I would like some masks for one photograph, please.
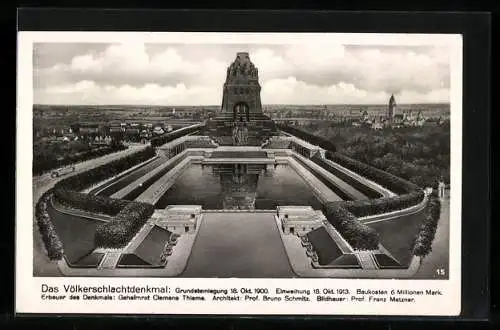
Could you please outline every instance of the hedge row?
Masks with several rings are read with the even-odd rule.
[[[312,144],[320,147],[324,149],[332,152],[336,152],[336,146],[329,141],[317,136],[296,128],[294,127],[283,124],[277,126],[283,131],[293,135],[306,141]]]
[[[33,174],[38,175],[50,170],[66,165],[80,162],[84,161],[122,150],[127,149],[127,147],[121,144],[115,144],[117,145],[99,148],[76,154],[71,154],[66,156],[61,159],[56,159],[53,157],[44,157],[40,155],[35,155],[33,161]]]
[[[419,233],[415,240],[413,250],[414,255],[424,257],[429,254],[432,250],[432,244],[436,233],[438,222],[440,217],[441,205],[440,200],[434,196],[430,196],[429,200],[427,205],[426,216],[422,225]]]
[[[329,163],[317,153],[310,159],[315,163],[345,182],[352,186],[354,188],[362,193],[369,198],[378,198],[382,196],[378,191],[367,186],[355,179],[349,175],[339,170],[333,166]]]
[[[90,212],[102,213],[114,216],[130,202],[122,200],[112,199],[108,197],[82,193],[80,191],[96,183],[118,174],[133,166],[143,162],[155,156],[154,148],[148,147],[147,148],[127,156],[102,165],[82,173],[69,177],[58,182],[54,188],[54,194],[56,201],[62,205]]]
[[[319,180],[324,184],[338,196],[343,200],[346,201],[351,201],[352,197],[347,193],[341,189],[334,183],[329,180],[315,169],[304,162],[303,161],[303,160],[298,157],[294,155],[295,160],[296,160],[310,172]]]
[[[155,150],[151,147],[146,147],[146,148],[122,158],[115,160],[79,174],[69,177],[58,182],[55,187],[56,189],[60,188],[64,188],[78,191],[87,188],[96,183],[118,174],[130,168],[155,156]]]
[[[96,230],[95,237],[95,243],[96,247],[115,248],[120,248],[127,244],[152,215],[154,212],[154,206],[149,204],[137,202],[129,202],[116,216],[114,219],[104,224],[99,225]]]
[[[195,140],[193,141],[186,141],[185,146],[186,144],[186,148],[216,148],[217,146],[213,144],[210,140]]]
[[[425,194],[421,191],[415,191],[408,194],[390,197],[385,197],[369,200],[347,201],[343,203],[343,206],[357,217],[363,217],[371,215],[386,213],[404,209],[418,204],[423,201]]]
[[[117,214],[130,202],[126,200],[114,199],[107,197],[83,193],[63,188],[59,188],[54,191],[54,199],[60,204],[65,207],[78,209],[89,212],[106,214],[112,216]]]
[[[389,173],[376,168],[335,152],[327,151],[326,154],[326,158],[335,162],[373,181],[398,194],[403,194],[412,192],[419,189],[418,186],[408,181]]]
[[[63,245],[59,238],[48,213],[47,209],[47,205],[50,201],[52,194],[52,190],[49,190],[40,198],[36,205],[35,210],[35,215],[40,234],[48,255],[49,259],[54,260],[58,260],[62,259],[64,253],[63,249]]]
[[[380,242],[379,234],[373,229],[359,222],[356,217],[342,206],[342,203],[335,202],[324,205],[324,211],[328,220],[339,232],[355,250],[373,250],[377,249]]]
[[[182,128],[169,133],[164,134],[160,136],[152,138],[150,142],[151,142],[151,146],[156,147],[160,146],[166,143],[174,140],[185,135],[195,132],[199,130],[203,129],[204,125],[200,124]]]
[[[157,181],[169,171],[179,164],[183,159],[179,158],[170,162],[170,164],[166,166],[161,170],[148,179],[142,182],[142,186],[135,189],[128,193],[124,198],[128,200],[134,200],[138,197],[155,182]]]

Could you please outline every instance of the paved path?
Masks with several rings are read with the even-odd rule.
[[[67,175],[62,176],[58,178],[51,178],[50,173],[46,173],[40,176],[33,177],[33,187],[37,193],[40,192],[38,198],[36,198],[35,204],[38,199],[45,191],[49,189],[57,182],[63,179],[68,177],[88,170],[110,162],[117,159],[122,158],[138,151],[146,148],[147,145],[132,145],[127,149],[113,153],[105,155],[100,157],[75,164],[75,172]]]
[[[109,215],[104,214],[92,213],[76,209],[67,209],[66,207],[59,205],[59,203],[53,201],[52,203],[52,207],[58,212],[62,214],[66,214],[77,217],[86,218],[94,220],[102,221],[103,222],[107,222],[113,219],[113,217]]]
[[[374,270],[378,269],[378,268],[373,259],[372,254],[370,251],[366,252],[357,251],[356,254],[361,265],[364,270]]]

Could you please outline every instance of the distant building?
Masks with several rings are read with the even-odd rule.
[[[164,131],[162,127],[160,126],[155,126],[153,129],[153,134],[155,135],[159,135],[164,134]]]
[[[79,129],[79,134],[83,136],[88,135],[94,135],[99,133],[100,131],[100,129],[98,125],[82,125]]]
[[[109,133],[112,134],[122,133],[123,131],[122,127],[117,126],[113,126],[109,128]]]
[[[389,100],[388,111],[388,118],[391,122],[394,119],[395,115],[396,108],[397,106],[396,101],[394,95],[395,94],[392,94]]]
[[[362,116],[362,120],[366,122],[369,121],[369,115],[367,111],[368,110],[364,110]]]
[[[376,130],[381,130],[383,127],[383,123],[380,119],[378,120],[373,120],[371,124],[371,129]]]
[[[140,140],[140,130],[137,128],[127,128],[125,131],[125,139],[131,141],[136,141],[136,142]]]

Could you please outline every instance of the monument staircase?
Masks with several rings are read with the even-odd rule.
[[[227,69],[226,78],[223,88],[223,94],[221,107],[216,116],[207,121],[203,134],[211,137],[219,146],[261,146],[271,136],[277,134],[277,128],[274,122],[267,116],[263,114],[260,94],[261,90],[258,75],[258,70],[251,61],[248,52],[238,52],[235,59]]]
[[[250,113],[248,121],[240,122],[236,122],[237,125],[246,125],[248,132],[248,134],[245,145],[250,146],[260,146],[268,139],[272,136],[277,134],[277,128],[274,122],[268,117],[262,114],[256,113]],[[204,134],[210,136],[215,142],[221,146],[235,146],[232,134],[235,123],[232,116],[227,114],[220,114],[220,115],[207,121],[207,123]]]

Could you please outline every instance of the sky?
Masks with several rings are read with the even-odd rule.
[[[98,105],[115,104],[146,105],[220,105],[222,101],[222,90],[227,68],[235,58],[238,51],[249,52],[251,60],[259,70],[262,104],[385,104],[393,92],[399,103],[449,103],[450,73],[449,49],[444,46],[387,46],[324,44],[199,44],[148,44],[133,42],[120,44],[100,43],[38,43],[34,45],[33,58],[34,104]]]

